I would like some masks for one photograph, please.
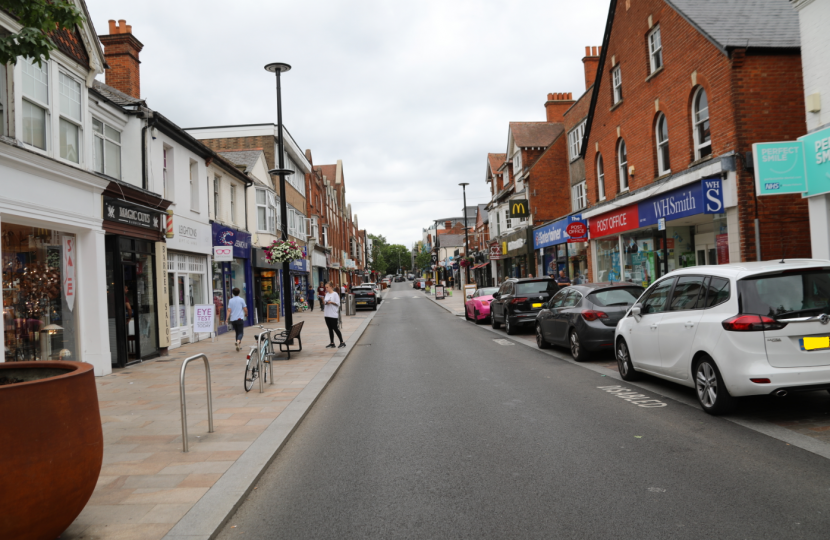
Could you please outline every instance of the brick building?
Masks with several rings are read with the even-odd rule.
[[[807,202],[797,195],[757,197],[747,154],[755,142],[794,140],[806,132],[798,18],[788,3],[777,0],[757,0],[753,2],[705,2],[698,0],[612,0],[610,7],[581,150],[585,165],[587,208],[582,214],[589,222],[591,241],[588,253],[591,280],[649,283],[672,268],[782,257],[809,257],[811,253],[807,221]]]

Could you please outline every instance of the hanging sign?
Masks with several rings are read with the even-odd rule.
[[[213,246],[213,260],[216,262],[229,262],[233,261],[233,246]]]
[[[104,205],[104,219],[106,220],[147,229],[159,230],[166,227],[166,214],[110,197],[104,195],[103,199]]]
[[[818,195],[830,192],[830,128],[826,128],[800,138],[799,141],[803,143],[804,148],[807,182],[806,196],[811,196]]]
[[[70,312],[73,310],[76,291],[75,276],[75,250],[76,246],[74,236],[67,236],[62,236],[62,261],[63,271],[62,275],[63,281],[62,285],[64,297]]]
[[[494,244],[490,246],[490,250],[489,259],[492,260],[501,260],[503,253],[501,244]]]
[[[509,200],[510,210],[510,218],[521,218],[529,216],[529,207],[528,200],[524,199]]]
[[[804,143],[800,141],[788,141],[784,142],[756,143],[752,145],[756,188],[757,195],[770,195],[800,193],[807,191],[807,179],[804,155]]]
[[[566,233],[569,237],[573,238],[577,238],[584,237],[587,233],[587,226],[582,222],[574,222],[569,224],[566,228]]]
[[[193,319],[194,328],[193,329],[194,333],[209,333],[213,331],[214,327],[215,306],[212,304],[207,304],[203,305],[194,305],[194,321]]]

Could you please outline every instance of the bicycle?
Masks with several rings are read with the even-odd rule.
[[[270,336],[273,329],[268,329],[261,325],[257,327],[265,331],[256,335],[257,345],[253,345],[247,356],[244,383],[244,387],[246,392],[250,391],[253,386],[255,380],[259,378],[261,373],[263,378],[261,382],[263,383],[267,382],[268,374],[265,368],[265,363],[271,365],[271,361],[274,355],[273,346]],[[273,384],[273,373],[271,373],[272,377]],[[261,336],[265,336],[264,340]]]

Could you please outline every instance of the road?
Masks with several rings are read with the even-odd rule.
[[[509,341],[450,314],[403,282],[388,292],[384,304],[344,366],[222,532],[220,539],[467,538],[660,539],[673,538],[827,538],[830,525],[830,460],[645,390]],[[654,400],[638,404],[616,396],[626,387]]]

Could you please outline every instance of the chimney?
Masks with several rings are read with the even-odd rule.
[[[572,97],[572,93],[549,93],[545,105],[547,122],[562,122],[564,113],[575,103]]]
[[[451,220],[447,220],[446,222],[445,220],[445,229],[448,230],[452,229],[452,222]]]
[[[120,91],[137,99],[141,99],[140,90],[140,67],[139,54],[144,45],[132,35],[132,27],[123,20],[116,21],[109,20],[109,35],[100,35],[99,39],[103,46],[105,59],[109,67],[105,73],[105,80],[106,84]]]
[[[599,55],[601,51],[601,47],[593,47],[585,46],[586,55],[583,59],[584,68],[585,74],[586,90],[592,86],[596,79],[596,75],[599,64]]]

